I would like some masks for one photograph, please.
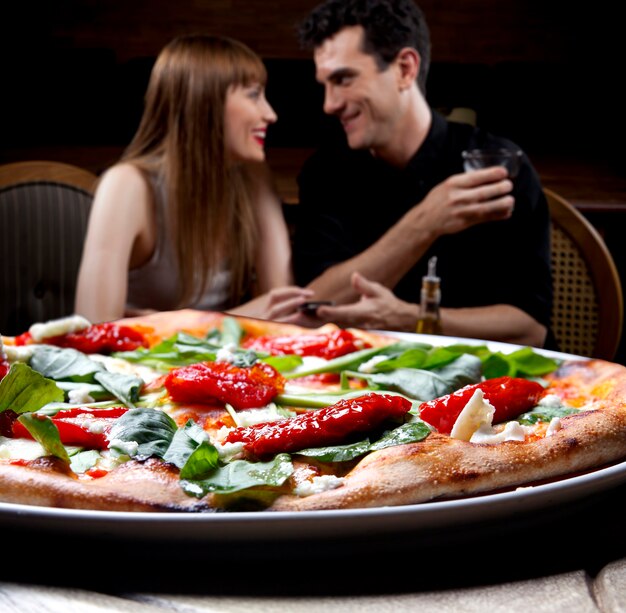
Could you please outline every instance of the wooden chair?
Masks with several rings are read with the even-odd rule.
[[[620,279],[615,263],[602,238],[595,228],[565,199],[550,189],[544,188],[551,214],[552,268],[554,291],[554,301],[552,313],[552,328],[561,351],[582,356],[613,360],[620,342],[623,324],[623,297]]]
[[[0,332],[5,335],[14,335],[26,331],[32,323],[64,316],[73,313],[76,281],[97,175],[78,167],[53,161],[31,161],[0,165]]]

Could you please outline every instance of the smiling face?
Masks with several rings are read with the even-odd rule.
[[[276,121],[277,116],[265,97],[264,88],[259,82],[248,85],[230,87],[226,95],[225,112],[225,143],[226,155],[230,160],[239,162],[258,161],[263,161],[265,157],[264,145],[268,125]]]
[[[398,64],[394,61],[382,71],[373,56],[364,52],[362,48],[363,30],[362,26],[351,26],[343,29],[333,36],[325,40],[314,52],[317,80],[325,87],[324,110],[327,114],[336,116],[341,121],[350,147],[356,149],[366,148],[375,151],[386,148],[402,131],[401,118],[403,113],[402,94]]]

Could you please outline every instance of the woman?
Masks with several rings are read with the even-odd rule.
[[[119,163],[103,174],[95,193],[78,280],[75,310],[95,323],[154,310],[169,310],[186,307],[211,310],[226,310],[238,314],[276,320],[291,314],[312,292],[289,285],[292,281],[289,238],[280,203],[264,163],[264,142],[268,125],[276,121],[276,115],[264,96],[266,73],[262,60],[244,44],[229,38],[190,34],[172,40],[161,52],[154,65],[145,98],[145,108],[138,130]]]

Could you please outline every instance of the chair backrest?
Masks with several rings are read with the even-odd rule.
[[[0,332],[5,335],[15,335],[27,330],[32,323],[69,315],[73,312],[76,283],[89,214],[98,177],[87,170],[63,163],[47,161],[32,161],[0,165]]]
[[[620,279],[615,263],[602,237],[592,225],[565,199],[550,189],[544,188],[551,214],[551,253],[554,290],[554,303],[552,311],[552,328],[561,351],[583,356],[612,360],[615,356],[621,338],[623,322],[623,297]]]

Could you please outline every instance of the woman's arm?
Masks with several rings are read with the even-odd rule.
[[[276,320],[280,320],[295,313],[298,306],[313,296],[313,291],[292,285],[293,277],[291,262],[291,247],[288,229],[283,213],[282,204],[273,184],[270,172],[266,165],[251,165],[249,170],[253,188],[255,212],[259,233],[259,240],[256,255],[256,280],[253,293],[255,297],[251,301],[229,310],[234,314]]]
[[[91,210],[78,277],[75,305],[75,312],[84,316],[94,323],[116,319],[124,316],[127,293],[128,270],[146,261],[154,249],[156,238],[155,218],[150,188],[140,171],[130,164],[121,164],[113,167],[104,174],[97,188]]]
[[[283,212],[281,200],[275,188],[269,168],[265,165],[256,164],[249,167],[249,174],[251,179],[255,213],[259,234],[259,238],[255,261],[257,278],[254,290],[255,295],[263,294],[274,288],[291,284],[293,280],[290,237]]]

